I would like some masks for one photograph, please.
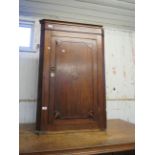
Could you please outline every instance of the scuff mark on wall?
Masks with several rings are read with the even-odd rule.
[[[115,67],[112,68],[112,73],[115,75],[117,72]]]
[[[135,51],[133,47],[132,48],[132,60],[135,65]]]
[[[123,74],[125,80],[126,78],[126,71],[123,71]]]

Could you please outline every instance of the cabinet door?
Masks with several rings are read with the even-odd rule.
[[[95,119],[96,110],[97,102],[97,95],[96,97],[97,89],[97,62],[96,43],[94,40],[77,38],[67,37],[52,37],[52,45],[53,51],[51,58],[51,62],[50,85],[50,110],[54,112],[50,112],[50,114],[54,115],[53,121],[54,120],[59,119],[63,120],[68,119]],[[49,116],[52,118],[53,116]]]

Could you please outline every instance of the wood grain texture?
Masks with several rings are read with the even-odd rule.
[[[88,43],[84,40],[80,39],[68,38],[58,38],[59,44],[57,45],[56,56],[56,66],[57,64],[56,71],[56,78],[55,76],[56,82],[56,96],[57,110],[60,111],[62,119],[63,118],[88,118],[89,113],[90,111],[94,111],[93,106],[93,90],[96,90],[96,88],[93,88],[93,53],[94,53],[93,49],[88,47],[88,44],[93,45],[90,40]]]
[[[43,134],[39,135],[35,134],[35,128],[34,124],[28,124],[20,125],[20,151],[19,151],[21,155],[38,155],[67,154],[80,154],[84,155],[93,154],[109,153],[118,152],[117,155],[121,151],[125,151],[134,150],[135,144],[134,129],[134,125],[130,123],[120,120],[108,120],[107,125],[107,130],[104,132],[98,129],[90,130],[75,130],[57,131],[47,132]],[[124,155],[126,154],[121,153]]]

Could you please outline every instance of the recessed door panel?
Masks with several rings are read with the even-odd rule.
[[[96,104],[95,88],[96,86],[95,82],[96,78],[96,58],[95,45],[96,45],[94,40],[63,37],[64,38],[59,37],[55,37],[53,42],[55,47],[55,87],[54,92],[55,96],[54,105],[54,111],[55,119],[62,119],[85,118],[92,118],[95,112],[95,108],[94,104]]]

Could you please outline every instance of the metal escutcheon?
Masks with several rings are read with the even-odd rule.
[[[55,73],[53,72],[51,72],[50,76],[53,77],[55,76]]]
[[[47,108],[48,107],[44,106],[43,105],[42,110],[47,110]]]
[[[53,28],[53,25],[48,24],[48,28]]]

